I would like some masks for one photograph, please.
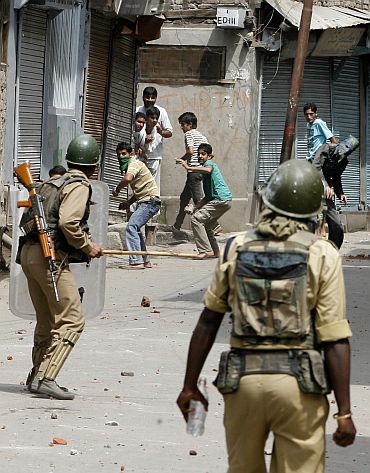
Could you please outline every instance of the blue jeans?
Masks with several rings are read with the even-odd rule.
[[[152,201],[138,203],[136,210],[131,216],[128,222],[126,230],[126,243],[128,251],[147,251],[144,237],[140,229],[155,215],[156,215],[160,208],[160,203]],[[133,255],[129,255],[129,264],[141,264],[149,261],[149,256]]]

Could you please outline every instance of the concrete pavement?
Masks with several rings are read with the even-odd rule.
[[[211,276],[215,260],[199,261],[170,258],[153,258],[154,268],[150,270],[127,270],[127,259],[112,256],[108,260],[105,309],[101,316],[87,322],[86,329],[60,376],[59,383],[75,389],[76,397],[75,401],[58,401],[39,398],[26,392],[23,385],[30,363],[34,322],[14,317],[8,310],[8,274],[0,273],[0,449],[2,471],[9,473],[68,473],[161,472],[224,473],[227,467],[222,419],[223,410],[222,399],[211,383],[215,376],[220,352],[227,348],[228,330],[229,326],[227,316],[203,371],[209,382],[210,405],[204,437],[193,439],[185,433],[185,425],[175,404],[182,383],[189,339],[202,307],[202,296]],[[335,423],[331,418],[328,423],[328,473],[369,472],[368,456],[370,435],[369,400],[369,385],[365,383],[353,385],[352,394],[359,435],[356,446],[344,450],[334,446],[330,439]],[[341,253],[346,257],[370,254],[370,234],[365,231],[354,234],[348,234]],[[188,243],[176,247],[176,251],[190,252],[195,245]],[[150,298],[151,307],[141,307],[140,303],[143,295]],[[51,445],[55,437],[66,439],[67,445]],[[335,413],[334,396],[330,396],[331,408]]]

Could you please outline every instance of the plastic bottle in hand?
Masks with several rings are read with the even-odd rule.
[[[187,433],[195,437],[201,436],[204,432],[206,415],[206,411],[203,404],[199,401],[195,400],[191,400],[189,404],[189,408],[194,410],[188,413],[187,430],[186,428]],[[205,377],[200,377],[198,381],[198,390],[202,393],[206,400],[208,400],[207,389],[206,387],[207,383]]]

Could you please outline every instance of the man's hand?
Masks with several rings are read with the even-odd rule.
[[[119,190],[118,192],[116,187],[112,192],[113,197],[118,197],[119,193]]]
[[[181,164],[183,168],[187,170],[189,166],[187,161],[181,158],[176,158],[176,164]]]
[[[327,199],[332,199],[334,196],[334,188],[332,187],[327,186],[325,190],[325,195]]]
[[[208,401],[204,397],[197,387],[192,388],[194,389],[189,389],[183,388],[179,395],[177,400],[177,404],[186,422],[188,418],[188,415],[191,410],[189,407],[190,400],[197,400],[201,402],[204,406],[206,411],[208,411]]]
[[[97,244],[94,242],[92,242],[92,247],[88,255],[92,258],[98,258],[102,256],[103,256],[103,248],[102,248]]]
[[[340,196],[340,201],[345,204],[347,204],[348,200],[348,199],[347,195],[343,194]]]
[[[333,437],[334,442],[339,446],[344,447],[348,446],[354,443],[355,438],[356,434],[356,429],[353,422],[351,418],[347,419],[338,419],[338,426],[336,431],[334,432]]]
[[[153,141],[154,140],[154,136],[150,135],[146,135],[145,142],[148,143]]]

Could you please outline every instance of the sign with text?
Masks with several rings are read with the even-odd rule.
[[[321,35],[314,50],[311,55],[314,56],[351,56],[353,50],[357,45],[366,29],[362,28],[358,28],[346,27],[348,28],[329,29],[324,31]]]
[[[243,8],[233,8],[217,8],[216,18],[216,22],[217,26],[222,28],[237,29],[241,29],[245,28],[244,23],[245,18],[246,14],[246,10]]]

